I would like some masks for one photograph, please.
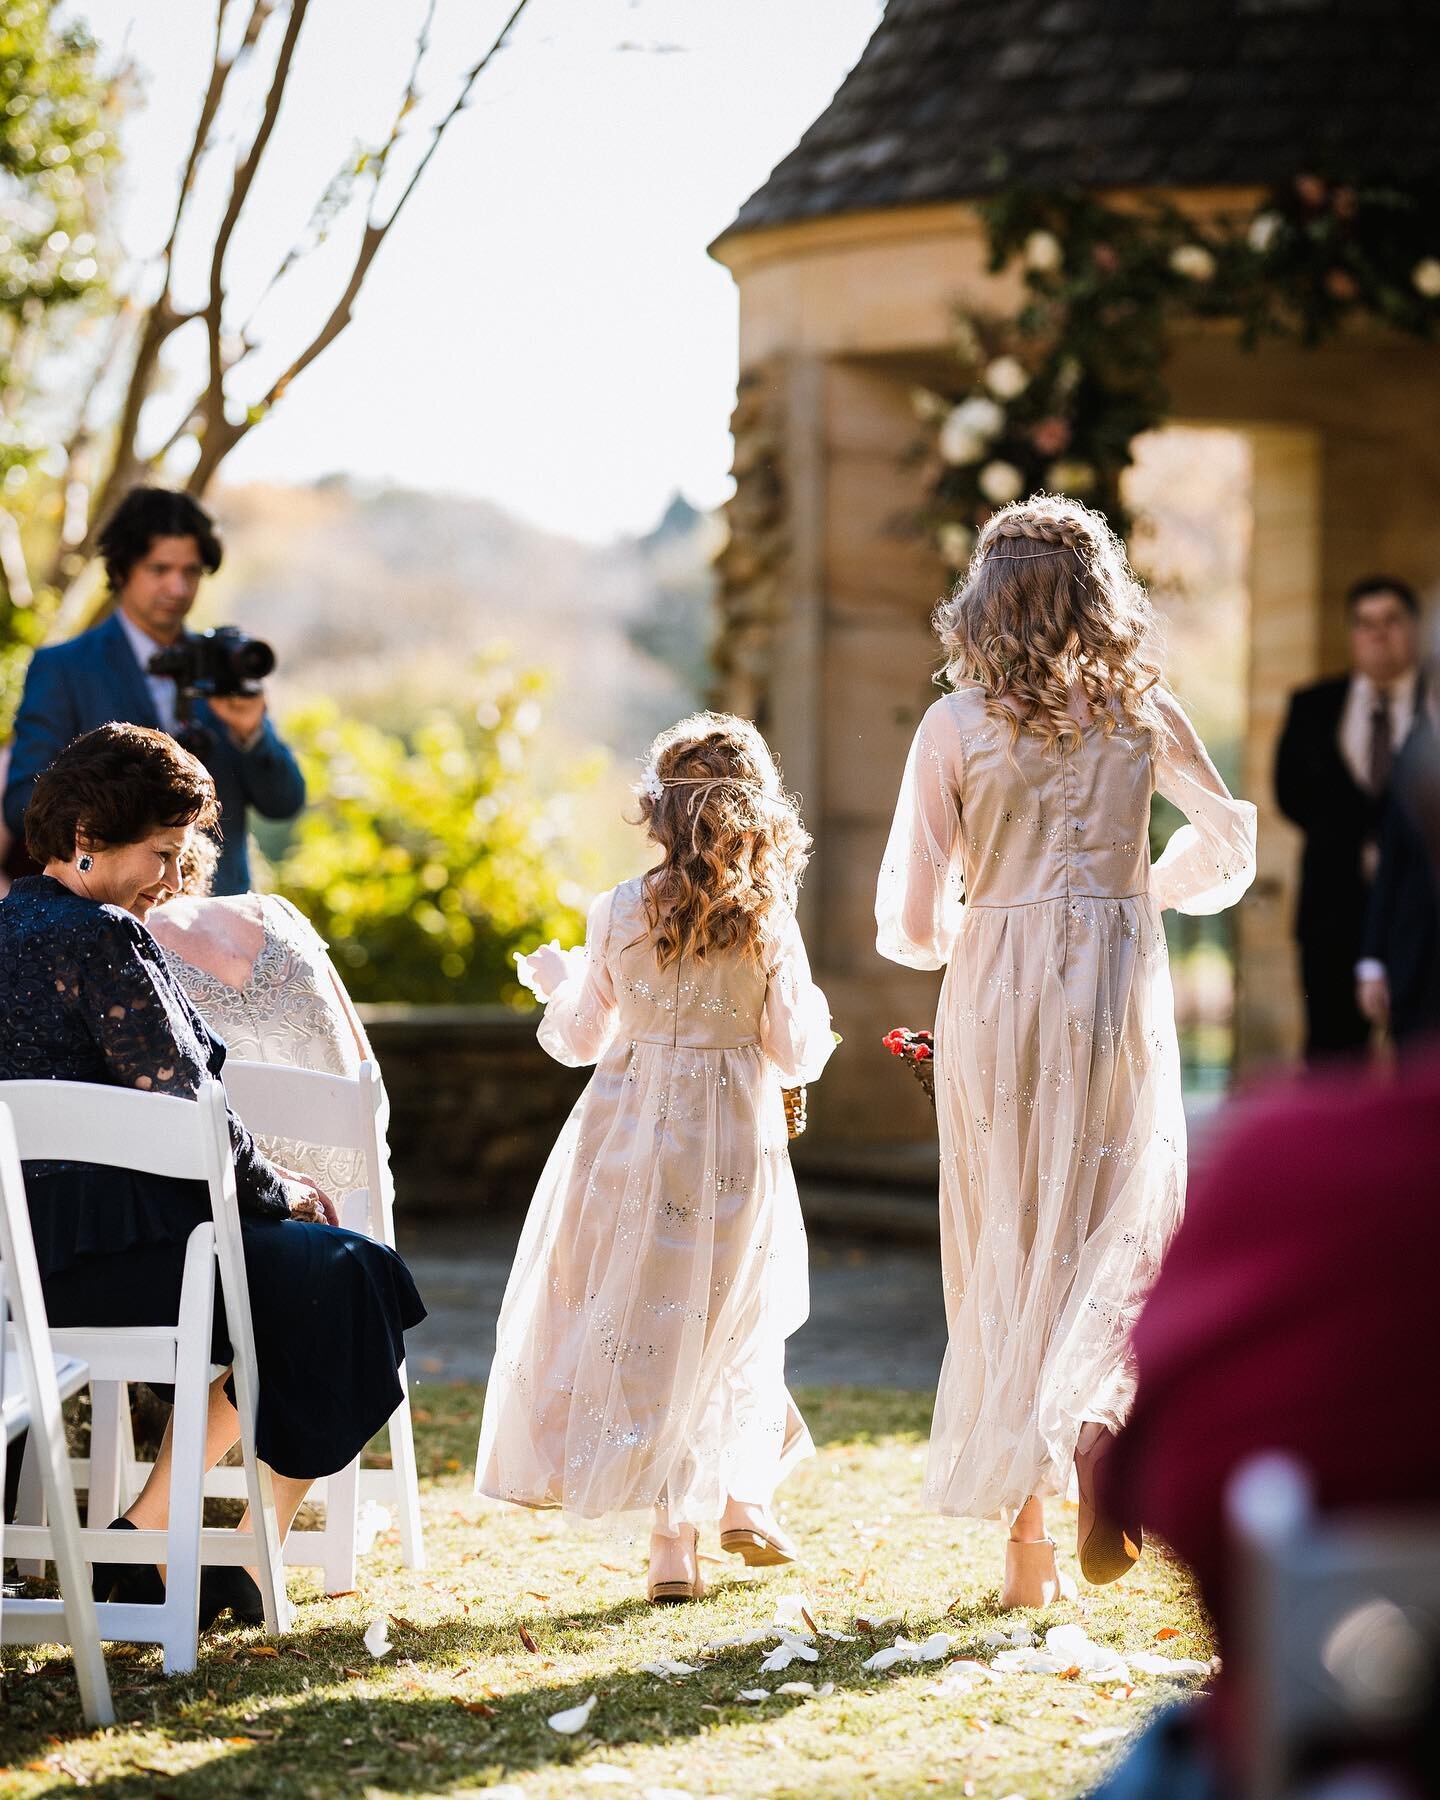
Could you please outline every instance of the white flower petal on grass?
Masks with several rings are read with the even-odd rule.
[[[819,1698],[829,1697],[834,1691],[834,1682],[827,1682],[818,1687],[807,1681],[792,1681],[781,1685],[774,1691],[781,1695],[800,1695]]]
[[[832,1641],[842,1643],[850,1643],[858,1641],[856,1636],[828,1628],[821,1628],[820,1636]]]
[[[1211,1672],[1211,1663],[1191,1658],[1169,1658],[1154,1652],[1140,1652],[1131,1654],[1128,1660],[1131,1668],[1146,1674],[1171,1677],[1188,1676],[1208,1676]]]
[[[741,1633],[712,1640],[703,1646],[703,1653],[714,1654],[731,1648],[744,1647],[767,1642],[775,1635],[774,1629],[751,1628]]]
[[[770,1690],[762,1688],[739,1690],[736,1696],[737,1700],[747,1704],[755,1704],[770,1698]]]
[[[950,1655],[953,1648],[952,1640],[944,1633],[937,1632],[932,1634],[920,1645],[915,1659],[922,1663],[942,1660]]]
[[[900,1616],[862,1613],[856,1615],[855,1626],[860,1633],[870,1635],[878,1635],[893,1628],[898,1628],[903,1622]]]
[[[634,1786],[634,1777],[630,1772],[617,1766],[602,1763],[589,1766],[580,1771],[580,1779],[589,1785]]]
[[[779,1634],[781,1640],[762,1662],[761,1673],[776,1673],[788,1666],[791,1661],[797,1658],[812,1662],[818,1660],[818,1650],[805,1640],[787,1631],[781,1630]]]
[[[663,1678],[685,1676],[698,1672],[696,1666],[680,1661],[668,1658],[659,1658],[653,1662],[642,1665],[642,1672]]]
[[[902,1635],[897,1637],[893,1645],[882,1649],[863,1662],[861,1668],[878,1672],[889,1668],[900,1662],[915,1662],[920,1646]]]
[[[801,1594],[781,1595],[777,1600],[773,1622],[774,1627],[809,1639],[813,1634],[811,1628],[813,1613],[808,1596]]]
[[[365,1647],[372,1657],[378,1659],[383,1657],[391,1651],[393,1646],[389,1638],[387,1624],[383,1619],[375,1619],[366,1628],[363,1639]]]
[[[597,1703],[597,1696],[592,1695],[579,1705],[562,1711],[548,1717],[547,1724],[554,1731],[563,1735],[573,1735],[581,1731],[588,1722],[590,1716]]]
[[[1084,1747],[1091,1748],[1116,1741],[1127,1736],[1130,1728],[1123,1726],[1109,1726],[1098,1728],[1085,1733],[1078,1738],[1077,1742]]]

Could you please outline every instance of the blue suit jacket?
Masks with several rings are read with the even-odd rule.
[[[73,640],[37,650],[29,667],[15,725],[3,809],[6,825],[19,836],[35,779],[74,738],[107,722],[121,721],[160,729],[148,684],[117,616],[112,616]],[[219,894],[244,893],[251,886],[245,821],[248,806],[272,820],[294,817],[305,801],[304,780],[296,760],[267,719],[254,746],[242,752],[203,700],[195,702],[194,722],[210,731],[213,747],[204,758],[217,786],[223,838],[213,891]]]

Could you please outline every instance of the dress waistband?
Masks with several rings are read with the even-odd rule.
[[[760,1041],[758,1037],[753,1036],[724,1045],[695,1044],[666,1037],[651,1037],[627,1036],[623,1041],[631,1045],[642,1044],[655,1044],[666,1048],[683,1049],[704,1053],[716,1053],[729,1050],[758,1047]]]

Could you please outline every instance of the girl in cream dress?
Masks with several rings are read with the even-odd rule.
[[[953,689],[925,713],[909,756],[878,887],[878,950],[916,969],[945,968],[934,1043],[941,1155],[942,1258],[950,1338],[936,1402],[926,1486],[928,1499],[943,1513],[1009,1521],[1004,1605],[1047,1603],[1061,1591],[1053,1544],[1044,1533],[1043,1498],[1065,1492],[1072,1463],[1080,1469],[1080,1568],[1093,1581],[1114,1579],[1140,1554],[1137,1524],[1097,1520],[1092,1502],[1095,1466],[1131,1403],[1127,1335],[1182,1213],[1186,1166],[1185,1123],[1162,909],[1211,914],[1238,901],[1254,875],[1255,808],[1232,798],[1147,652],[1154,615],[1106,523],[1082,506],[1041,497],[1000,510],[983,529],[969,572],[936,617]],[[1147,843],[1151,796],[1157,790],[1188,816],[1152,868]]]
[[[477,1456],[476,1489],[495,1498],[590,1519],[654,1513],[648,1597],[654,1602],[698,1596],[697,1526],[718,1519],[722,1546],[757,1564],[792,1560],[795,1551],[768,1512],[784,1473],[813,1447],[784,1384],[784,1344],[808,1313],[806,1242],[789,1157],[782,1088],[817,1079],[834,1046],[825,998],[812,982],[793,908],[809,842],[759,732],[739,718],[704,713],[670,728],[655,744],[639,790],[641,819],[662,858],[648,874],[601,895],[591,908],[583,952],[543,948],[520,963],[546,1008],[538,1035],[547,1052],[570,1067],[594,1062],[595,1074],[554,1149],[533,1200],[502,1307]]]

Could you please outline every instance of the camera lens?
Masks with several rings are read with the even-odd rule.
[[[255,638],[246,638],[231,649],[231,663],[236,674],[248,680],[255,680],[263,678],[271,673],[276,665],[275,655],[269,644]]]

